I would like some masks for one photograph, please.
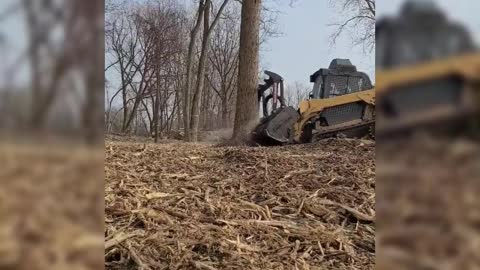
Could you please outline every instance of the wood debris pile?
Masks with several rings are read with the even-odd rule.
[[[430,137],[415,137],[409,141],[397,142],[389,144],[379,144],[377,150],[377,217],[378,221],[377,236],[377,266],[379,270],[420,269],[442,269],[447,270],[480,268],[480,258],[478,254],[480,239],[480,195],[480,144],[464,139],[456,140],[437,139]]]
[[[375,258],[375,142],[358,140],[332,139],[316,144],[268,148],[256,147],[217,147],[210,145],[177,143],[173,144],[149,144],[125,142],[106,142],[106,166],[105,209],[106,221],[105,264],[107,269],[373,269]]]

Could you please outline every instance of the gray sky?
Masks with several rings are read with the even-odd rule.
[[[353,48],[348,37],[341,38],[333,48],[328,38],[335,29],[327,25],[339,20],[338,15],[334,9],[328,4],[328,0],[298,0],[294,7],[290,7],[287,0],[282,0],[277,8],[283,12],[279,16],[279,25],[284,34],[282,37],[273,39],[269,42],[267,51],[262,52],[262,66],[282,75],[287,82],[301,81],[310,86],[309,75],[322,67],[327,67],[332,58],[350,58],[358,68],[373,77],[374,71],[374,54],[364,54],[362,48]],[[21,19],[12,16],[9,20],[0,20],[0,34],[6,37],[8,43],[1,45],[0,56],[2,60],[0,64],[0,83],[4,80],[3,75],[5,66],[11,65],[25,47],[25,36],[21,33],[25,30]],[[480,0],[436,0],[448,12],[451,18],[466,24],[475,35],[476,39],[480,42],[480,20],[476,11],[480,10]],[[377,13],[379,17],[388,14],[394,14],[405,0],[377,0]],[[4,10],[11,4],[19,0],[0,0],[0,11]],[[25,77],[20,74],[19,78]]]
[[[24,33],[26,30],[22,18],[18,13],[4,18],[0,18],[0,60],[1,58],[0,67],[0,85],[4,84],[6,80],[10,83],[13,83],[10,78],[6,78],[6,69],[11,68],[18,59],[21,53],[23,53],[26,49],[26,37]],[[4,14],[5,10],[20,1],[16,0],[0,0],[0,14]],[[16,81],[24,81],[26,78],[26,68],[17,67],[15,76]]]
[[[478,12],[480,9],[480,1],[476,0],[434,0],[443,10],[448,12],[448,16],[451,20],[465,24],[469,29],[478,43],[480,43],[480,19],[478,16]],[[401,5],[406,0],[377,0],[377,19],[385,15],[390,15],[395,14],[399,9]]]
[[[283,37],[274,39],[269,42],[268,51],[262,54],[262,62],[264,67],[282,75],[287,82],[301,81],[309,85],[309,75],[323,67],[328,67],[332,58],[350,58],[359,70],[366,72],[373,79],[374,71],[374,53],[365,54],[361,48],[352,48],[349,38],[344,35],[333,48],[328,40],[334,28],[327,26],[339,20],[336,10],[329,5],[327,0],[298,0],[293,8],[289,7],[287,0],[279,8],[283,13],[279,19],[280,26],[284,33]],[[466,24],[474,35],[478,43],[480,43],[480,20],[477,13],[480,8],[480,0],[437,0],[438,4],[445,10],[449,11],[449,17],[454,20]],[[396,14],[404,0],[377,0],[377,18],[386,15]]]
[[[327,68],[333,58],[349,58],[358,69],[367,73],[373,79],[375,62],[374,52],[365,54],[361,47],[352,47],[351,42],[348,36],[342,36],[334,47],[329,39],[335,28],[328,25],[339,21],[337,11],[330,5],[328,0],[298,0],[293,7],[289,7],[289,1],[285,1],[277,8],[283,12],[279,17],[280,28],[283,32],[283,37],[272,39],[268,44],[268,51],[262,53],[262,63],[264,68],[274,71],[281,75],[287,83],[292,83],[295,81],[300,81],[310,86],[309,76],[320,68]]]

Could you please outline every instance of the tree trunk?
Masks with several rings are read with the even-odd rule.
[[[154,142],[156,143],[158,142],[159,132],[159,123],[160,99],[160,79],[159,70],[157,70],[157,78],[155,86],[156,90],[155,95],[154,117]]]
[[[206,55],[208,52],[208,40],[210,8],[211,1],[207,0],[204,15],[204,31],[198,70],[197,77],[196,85],[194,95],[192,101],[192,110],[190,128],[190,135],[189,137],[191,141],[196,142],[198,138],[198,132],[200,109],[200,103],[203,92],[205,73]]]
[[[126,85],[124,84],[123,75],[122,76],[122,96],[123,110],[122,129],[122,133],[126,131],[126,126],[128,115],[128,107],[127,98],[128,100]],[[121,73],[123,73],[122,71]]]
[[[197,21],[195,25],[190,34],[190,41],[187,58],[187,63],[186,78],[184,92],[183,116],[184,120],[184,137],[185,141],[190,141],[190,119],[191,99],[190,94],[191,96],[191,86],[193,70],[193,62],[194,52],[196,40],[197,35],[200,29],[202,19],[205,8],[204,0],[201,0],[199,4]]]
[[[156,100],[154,95],[152,94],[150,97],[152,109],[152,115],[150,121],[149,128],[150,126],[149,136],[154,136],[154,129],[156,106]]]
[[[221,98],[221,116],[222,122],[221,127],[224,128],[228,128],[228,104],[227,97],[225,96]]]
[[[241,16],[241,25],[240,42],[238,88],[234,126],[232,141],[235,143],[241,143],[248,139],[251,131],[258,122],[258,104],[257,93],[259,56],[259,28],[261,4],[261,0],[252,0],[250,1],[243,1]]]
[[[212,24],[209,23],[210,14],[211,0],[207,0],[205,6],[206,6],[204,14],[204,34],[202,44],[202,48],[200,57],[198,70],[197,77],[196,89],[193,101],[192,102],[192,110],[190,130],[190,141],[196,142],[198,138],[199,115],[200,113],[200,102],[205,82],[205,65],[208,51],[209,39],[211,33],[218,21],[223,10],[229,1],[230,0],[225,0],[216,15],[214,20]]]
[[[209,97],[209,90],[206,84],[205,83],[206,80],[204,80],[203,93],[201,99],[200,111],[199,116],[199,123],[198,125],[200,130],[200,126],[202,130],[206,130],[208,129],[207,125],[208,119],[208,109],[210,105],[211,101]]]
[[[83,122],[85,131],[85,137],[88,144],[96,144],[103,142],[104,134],[104,120],[102,107],[104,107],[103,103],[104,99],[104,76],[102,72],[104,64],[103,33],[102,25],[97,22],[103,22],[103,20],[97,20],[103,17],[103,5],[98,6],[96,2],[91,5],[97,7],[95,21],[92,26],[92,42],[93,44],[90,59],[93,63],[88,69],[88,76],[87,103],[84,108]]]

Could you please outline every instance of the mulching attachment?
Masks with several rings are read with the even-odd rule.
[[[281,147],[214,147],[210,145],[190,144],[148,144],[121,142],[106,142],[106,195],[105,264],[107,269],[373,269],[375,256],[375,223],[374,219],[375,187],[375,144],[371,141],[331,139],[315,144]]]
[[[449,139],[439,139],[427,136],[419,136],[405,141],[379,144],[377,150],[377,217],[378,221],[377,238],[377,269],[381,270],[385,269],[392,270],[422,269],[457,270],[480,269],[479,243],[480,239],[480,144],[464,139],[455,140]]]

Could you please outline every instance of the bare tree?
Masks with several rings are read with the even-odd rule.
[[[84,25],[84,29],[77,36],[83,36],[85,41],[76,55],[83,58],[78,59],[82,65],[86,83],[86,100],[83,106],[82,113],[82,122],[86,140],[90,144],[103,142],[104,124],[104,120],[102,111],[104,96],[103,88],[104,86],[103,72],[104,60],[104,37],[103,33],[104,11],[104,5],[95,0],[86,0],[82,1],[71,1],[72,9],[80,13],[74,24],[67,24],[70,33],[74,32],[80,25]]]
[[[332,44],[336,43],[339,37],[345,34],[349,34],[352,42],[354,46],[362,46],[365,52],[372,52],[375,47],[375,19],[376,5],[375,0],[330,0],[330,4],[339,11],[339,16],[343,19],[330,25],[336,28],[331,36]]]
[[[135,64],[134,62],[139,54],[140,41],[140,37],[135,31],[135,25],[130,14],[115,19],[111,24],[111,28],[106,31],[108,37],[107,40],[109,46],[113,54],[115,67],[118,71],[120,78],[120,86],[109,102],[109,107],[111,107],[114,99],[120,92],[122,99],[122,106],[123,115],[122,122],[122,133],[127,129],[127,121],[129,112],[128,107],[128,88],[139,71],[140,63]],[[143,57],[140,62],[143,62]],[[109,121],[109,115],[107,117]]]
[[[122,0],[108,0],[108,13],[105,28],[107,44],[106,50],[108,63],[104,67],[110,80],[106,104],[105,116],[108,127],[117,132],[150,133],[156,139],[173,129],[183,127],[185,141],[197,141],[199,130],[226,127],[230,125],[234,114],[239,79],[240,29],[241,18],[238,13],[242,5],[228,0],[197,0],[193,10],[184,7],[185,14],[174,20],[167,16],[167,7],[182,6],[178,0],[152,0],[145,2]],[[271,25],[275,17],[266,11],[265,22],[259,26],[258,40],[265,40],[276,33]],[[174,25],[170,21],[183,21]],[[256,89],[257,79],[252,87]],[[260,11],[260,19],[264,16]],[[141,83],[144,76],[145,82]]]
[[[193,78],[193,70],[194,52],[197,36],[200,30],[200,29],[206,6],[205,0],[200,0],[197,13],[197,18],[194,26],[190,32],[190,40],[187,57],[186,64],[186,74],[184,90],[183,99],[183,103],[184,132],[185,140],[189,142],[190,138],[191,104],[191,86]]]
[[[234,96],[237,82],[238,70],[239,45],[240,25],[236,5],[225,13],[225,17],[214,32],[211,43],[211,52],[209,56],[209,63],[212,71],[207,77],[208,81],[214,92],[220,100],[221,127],[228,127],[230,123],[230,115],[234,102],[233,98]]]
[[[158,1],[126,6],[123,13],[113,19],[106,33],[108,37],[109,53],[113,58],[112,63],[108,66],[113,66],[118,72],[120,83],[118,90],[109,98],[107,110],[107,120],[110,121],[110,116],[113,100],[121,93],[123,112],[121,132],[131,131],[132,124],[134,132],[140,126],[144,133],[156,134],[154,139],[158,139],[159,128],[165,127],[164,122],[170,121],[178,104],[175,104],[171,114],[165,113],[174,92],[170,89],[172,82],[181,80],[182,76],[174,66],[180,65],[179,56],[183,51],[182,33],[183,13],[174,0],[170,1]],[[174,101],[178,103],[178,93]],[[177,74],[172,74],[173,70]]]
[[[184,64],[181,59],[183,51],[183,36],[181,35],[184,24],[183,13],[174,1],[159,1],[148,7],[143,19],[149,30],[147,33],[152,40],[154,45],[152,59],[154,59],[154,81],[153,88],[155,89],[150,92],[150,99],[153,106],[152,117],[149,114],[149,110],[145,101],[143,101],[144,107],[150,122],[150,134],[153,130],[155,141],[158,141],[160,130],[171,129],[171,124],[179,106],[180,96],[179,89],[181,89],[180,84],[183,77],[181,73],[183,70],[179,67]]]
[[[104,81],[102,77],[103,53],[103,23],[104,5],[95,1],[87,0],[61,1],[47,0],[43,1],[27,0],[21,0],[15,7],[20,8],[23,12],[27,28],[27,53],[20,56],[14,66],[23,66],[24,62],[28,64],[29,83],[28,92],[22,99],[31,101],[29,108],[20,108],[29,111],[30,117],[26,126],[31,128],[35,131],[58,132],[67,132],[76,136],[81,135],[89,142],[95,142],[102,141],[104,121],[102,107]]]
[[[298,81],[296,81],[292,84],[287,85],[286,90],[285,88],[286,100],[286,104],[295,108],[298,108],[300,103],[304,100],[306,100],[309,98],[309,94],[311,90],[310,88],[303,83]]]
[[[237,95],[236,110],[233,135],[232,140],[235,143],[241,143],[247,139],[253,127],[258,122],[258,106],[257,93],[259,54],[259,32],[261,4],[262,0],[254,0],[250,1],[244,1],[242,5],[239,60],[238,92]]]
[[[63,5],[52,1],[23,0],[22,4],[25,11],[29,37],[28,52],[30,60],[31,77],[32,105],[30,125],[35,129],[44,128],[48,115],[59,89],[59,85],[66,72],[72,64],[70,54],[65,50],[65,46],[57,46],[58,43],[65,40],[65,35],[59,42],[55,42],[54,31],[58,26],[62,26],[64,22],[65,9]],[[50,57],[42,57],[42,51],[46,51]],[[70,20],[74,19],[70,16]],[[44,67],[52,67],[47,69]]]
[[[200,98],[202,95],[205,82],[205,66],[207,58],[208,50],[209,46],[210,36],[213,30],[217,24],[223,11],[227,4],[228,4],[229,0],[224,0],[217,12],[212,23],[210,25],[210,10],[212,7],[212,0],[206,0],[205,7],[204,17],[203,24],[204,22],[203,31],[204,31],[200,56],[198,68],[197,79],[195,90],[192,101],[191,125],[189,130],[190,134],[188,137],[189,140],[196,142],[198,137],[198,131],[200,112]]]

